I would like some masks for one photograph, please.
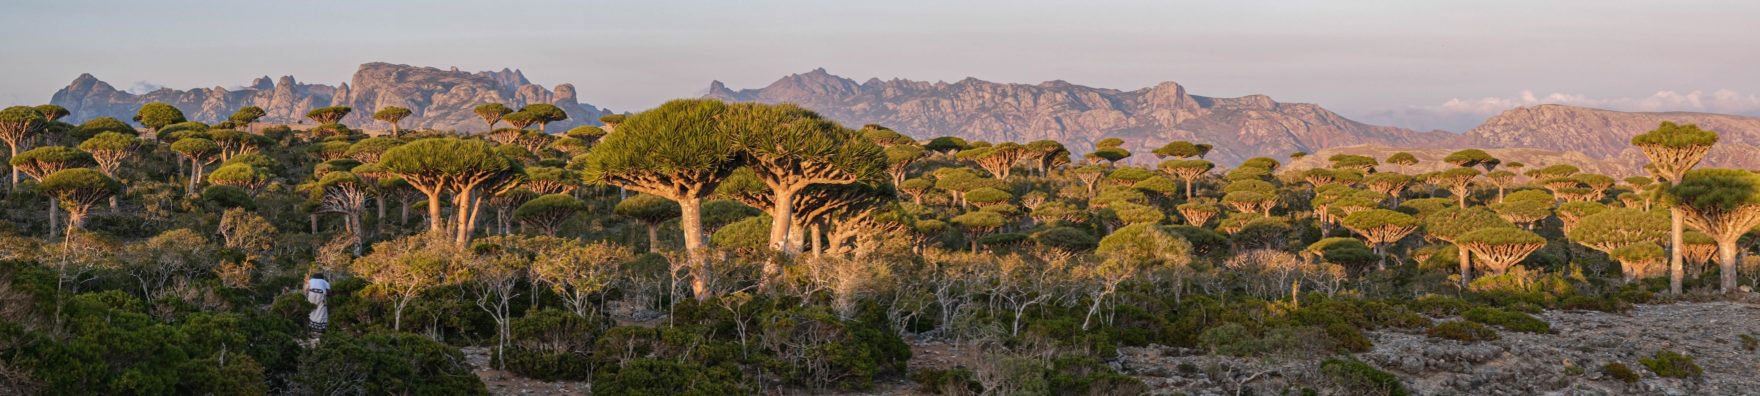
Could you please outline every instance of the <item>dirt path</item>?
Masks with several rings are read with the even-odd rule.
[[[584,382],[548,382],[522,377],[507,371],[496,370],[489,367],[492,349],[484,347],[467,347],[461,348],[473,370],[485,384],[492,395],[591,395],[590,385]]]

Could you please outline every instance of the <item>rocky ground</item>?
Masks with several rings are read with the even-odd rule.
[[[1656,395],[1721,395],[1760,394],[1760,353],[1745,347],[1741,335],[1760,337],[1760,303],[1708,302],[1637,306],[1623,314],[1588,311],[1549,311],[1538,316],[1551,323],[1554,334],[1534,334],[1500,331],[1500,340],[1470,344],[1427,337],[1418,333],[1383,331],[1370,333],[1376,347],[1356,358],[1399,376],[1411,392],[1420,395],[1527,395],[1532,394],[1577,395],[1651,394]],[[1117,368],[1144,381],[1158,394],[1223,395],[1248,394],[1285,394],[1286,390],[1322,383],[1318,357],[1263,359],[1204,355],[1194,350],[1157,346],[1122,349]],[[488,349],[467,347],[465,351],[492,393],[500,395],[589,394],[589,386],[583,383],[546,383],[487,368]],[[1669,349],[1692,357],[1705,370],[1702,378],[1685,380],[1659,377],[1638,363],[1639,358]],[[959,366],[977,356],[976,351],[955,349],[945,343],[919,343],[913,346],[912,370]],[[871,391],[850,394],[883,395],[915,395],[915,385],[900,377],[879,382]],[[1643,376],[1635,383],[1625,383],[1602,373],[1601,366],[1610,362],[1624,363]]]
[[[475,372],[485,384],[490,393],[495,395],[591,395],[590,384],[583,382],[548,382],[527,378],[505,371],[490,368],[492,348],[482,347],[466,347],[462,348],[467,360],[473,367]]]
[[[1760,304],[1714,302],[1639,306],[1624,314],[1583,311],[1550,311],[1538,316],[1551,323],[1554,334],[1500,332],[1501,340],[1470,344],[1426,337],[1421,334],[1383,331],[1370,334],[1376,348],[1356,357],[1400,377],[1412,393],[1423,395],[1477,394],[1482,395],[1517,395],[1540,394],[1579,395],[1651,394],[1660,395],[1728,395],[1760,393],[1760,353],[1745,347],[1741,335],[1760,336]],[[1314,384],[1318,380],[1318,360],[1300,359],[1277,361],[1198,355],[1194,351],[1160,347],[1124,349],[1121,364],[1125,371],[1142,379],[1161,394],[1225,395],[1243,387],[1255,394],[1280,394],[1294,384]],[[1685,380],[1659,377],[1639,364],[1638,359],[1663,349],[1690,355],[1704,370],[1702,378]],[[1643,377],[1631,385],[1602,373],[1601,366],[1611,362],[1626,364]]]

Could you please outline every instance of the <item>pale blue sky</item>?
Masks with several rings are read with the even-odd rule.
[[[715,78],[737,89],[761,86],[781,76],[820,67],[860,81],[871,77],[953,81],[969,76],[995,81],[1033,83],[1056,79],[1128,91],[1172,79],[1198,95],[1229,96],[1263,93],[1283,101],[1315,102],[1361,120],[1418,127],[1457,125],[1447,117],[1478,118],[1503,107],[1540,102],[1563,102],[1638,110],[1693,110],[1760,114],[1760,28],[1760,1],[1337,1],[1333,2],[1015,1],[671,1],[581,2],[532,0],[517,2],[471,1],[11,1],[0,19],[0,103],[39,104],[80,73],[89,72],[123,89],[140,82],[177,88],[242,85],[259,76],[294,75],[303,82],[345,82],[359,63],[378,61],[473,70],[517,68],[539,84],[575,83],[583,101],[620,110],[639,110],[669,98],[697,95]]]

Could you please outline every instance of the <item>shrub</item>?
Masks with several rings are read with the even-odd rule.
[[[1463,318],[1472,321],[1495,326],[1511,331],[1525,332],[1539,334],[1545,334],[1550,333],[1550,324],[1525,313],[1508,311],[1490,307],[1479,307],[1467,311],[1462,314]]]
[[[1697,365],[1691,357],[1674,351],[1663,350],[1650,357],[1640,357],[1639,362],[1659,376],[1669,378],[1695,378],[1701,376],[1703,371],[1701,367]]]
[[[1418,297],[1407,304],[1410,309],[1432,317],[1446,317],[1458,315],[1462,312],[1472,308],[1472,303],[1459,298],[1431,294]]]
[[[666,359],[636,358],[619,365],[605,367],[595,373],[593,379],[594,393],[624,395],[727,395],[750,394],[756,392],[741,382],[738,371],[721,366],[705,367],[695,362],[680,362]]]
[[[409,394],[488,395],[486,387],[474,373],[459,350],[419,335],[407,333],[374,333],[356,338],[340,331],[326,334],[316,349],[303,359],[294,381],[303,393],[342,394]]]
[[[1602,366],[1602,372],[1615,379],[1628,383],[1634,383],[1640,380],[1640,374],[1633,370],[1628,366],[1618,362],[1610,362]]]
[[[1344,390],[1341,394],[1402,396],[1409,394],[1404,385],[1396,376],[1349,357],[1336,357],[1327,359],[1321,363],[1321,370],[1327,379]]]
[[[1235,356],[1250,356],[1258,354],[1264,349],[1260,338],[1243,325],[1234,323],[1227,323],[1206,329],[1198,336],[1198,344],[1210,353]]]
[[[1052,364],[1052,369],[1046,373],[1052,393],[1062,395],[1110,395],[1143,394],[1149,393],[1147,386],[1133,377],[1116,372],[1102,362],[1092,356],[1080,355],[1065,355],[1055,359]]]
[[[1326,335],[1331,341],[1335,350],[1343,352],[1369,352],[1373,346],[1372,342],[1357,328],[1343,323],[1333,323],[1326,326],[1324,331]]]
[[[1479,323],[1457,320],[1450,320],[1438,324],[1425,332],[1428,337],[1456,340],[1466,342],[1492,341],[1500,338],[1496,331]]]
[[[892,331],[883,326],[884,318],[865,318],[861,320],[843,320],[823,307],[815,306],[770,312],[761,317],[758,338],[761,346],[777,360],[765,368],[791,381],[816,388],[833,384],[852,389],[867,388],[878,375],[904,372],[910,355],[909,346]]]
[[[1758,339],[1754,336],[1749,334],[1740,334],[1739,338],[1743,349],[1751,352],[1760,349],[1760,339]]]
[[[974,380],[974,374],[963,366],[949,369],[928,369],[920,370],[910,375],[911,379],[919,385],[918,391],[926,394],[943,395],[975,395],[982,392],[982,385]]]
[[[603,330],[603,323],[592,318],[583,318],[572,313],[554,309],[545,309],[514,320],[510,326],[513,347],[506,352],[505,363],[508,370],[526,377],[548,381],[565,380],[585,380],[591,377],[592,372],[588,354],[593,343]]]

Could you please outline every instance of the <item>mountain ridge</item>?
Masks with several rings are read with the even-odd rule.
[[[1077,152],[1086,151],[1102,138],[1117,137],[1127,140],[1124,147],[1147,158],[1149,151],[1171,140],[1213,141],[1217,146],[1211,157],[1229,165],[1256,156],[1282,157],[1290,153],[1357,144],[1380,144],[1427,147],[1453,138],[1443,132],[1421,132],[1358,122],[1311,103],[1281,103],[1264,94],[1230,98],[1192,95],[1180,84],[1170,81],[1134,90],[1089,87],[1055,79],[1037,84],[997,83],[969,77],[953,82],[871,78],[861,83],[820,69],[788,75],[762,88],[735,90],[718,81],[711,83],[705,97],[734,101],[785,102],[800,104],[849,125],[881,124],[919,138],[947,135],[994,141],[1060,140]]]
[[[1318,154],[1332,148],[1368,146],[1414,149],[1485,148],[1537,149],[1564,155],[1575,152],[1638,173],[1645,159],[1629,142],[1631,136],[1653,129],[1662,121],[1692,123],[1720,132],[1724,139],[1706,156],[1705,166],[1760,168],[1760,117],[1694,112],[1630,112],[1553,104],[1517,107],[1505,111],[1464,132],[1422,131],[1359,122],[1312,103],[1280,102],[1267,95],[1216,97],[1193,94],[1172,80],[1133,90],[1092,87],[1055,79],[1038,83],[999,83],[968,77],[951,82],[869,78],[860,82],[819,69],[786,75],[763,87],[736,90],[714,80],[702,96],[732,101],[785,102],[800,104],[848,125],[882,124],[917,138],[952,136],[991,141],[1059,140],[1079,154],[1088,151],[1101,139],[1118,136],[1135,155],[1129,162],[1152,164],[1151,150],[1169,141],[1182,140],[1215,144],[1211,159],[1228,166],[1258,155],[1280,159],[1298,151]],[[141,104],[160,100],[180,107],[192,121],[219,122],[241,106],[254,105],[266,109],[265,123],[303,123],[306,110],[342,104],[358,110],[343,121],[357,127],[386,127],[370,118],[373,110],[387,106],[407,107],[415,113],[401,126],[477,132],[486,128],[470,109],[479,103],[497,102],[516,107],[534,103],[554,103],[569,113],[571,119],[550,125],[551,130],[598,123],[597,118],[612,111],[581,102],[572,83],[547,87],[533,83],[517,68],[472,72],[377,62],[362,64],[349,80],[334,85],[304,83],[291,76],[255,78],[249,85],[235,88],[158,89],[138,94],[122,91],[86,72],[55,93],[50,102],[68,108],[73,121],[105,116],[128,120]]]
[[[301,83],[290,75],[271,81],[266,75],[235,91],[221,87],[184,89],[163,88],[139,94],[122,91],[88,73],[83,73],[51,97],[50,103],[70,109],[70,119],[83,120],[106,116],[128,121],[142,104],[156,101],[168,103],[183,109],[188,119],[209,123],[221,122],[240,107],[257,105],[267,112],[262,122],[294,124],[305,123],[304,114],[313,108],[341,105],[356,109],[341,122],[357,127],[389,127],[370,118],[374,110],[388,106],[411,108],[413,114],[400,125],[405,128],[427,128],[477,132],[487,128],[472,110],[478,104],[494,102],[516,107],[537,103],[554,104],[569,113],[569,120],[550,124],[550,128],[564,129],[579,125],[598,125],[597,119],[611,111],[578,101],[575,86],[565,83],[549,88],[530,82],[520,70],[504,68],[499,71],[468,72],[381,62],[361,64],[349,81],[333,85]]]

